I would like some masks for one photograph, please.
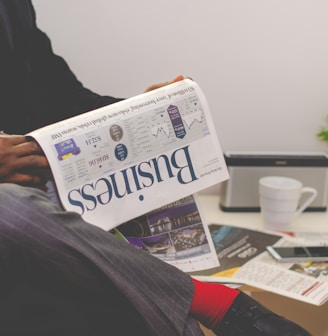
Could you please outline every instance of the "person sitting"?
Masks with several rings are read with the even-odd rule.
[[[81,335],[135,334],[146,335],[202,335],[198,320],[219,335],[306,336],[310,334],[300,326],[272,312],[242,292],[223,285],[197,281],[178,269],[118,239],[113,235],[93,225],[87,223],[77,214],[66,211],[50,200],[44,190],[46,181],[50,173],[49,164],[39,145],[25,136],[27,132],[54,122],[122,100],[109,96],[101,96],[84,87],[70,69],[64,59],[54,54],[49,38],[36,25],[35,13],[30,0],[0,0],[0,64],[1,68],[0,85],[0,124],[3,131],[0,135],[0,240],[0,335]],[[147,90],[155,89],[168,83],[161,83],[150,86]],[[184,76],[178,76],[170,82],[181,80]]]

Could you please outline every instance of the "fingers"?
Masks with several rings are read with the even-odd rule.
[[[7,134],[3,132],[1,132],[0,135],[0,140],[8,141],[11,145],[17,145],[23,143],[27,141],[26,137],[23,135],[17,135]]]
[[[20,173],[16,173],[11,175],[3,177],[0,178],[0,183],[13,183],[21,185],[30,186],[39,186],[44,184],[44,179],[38,176],[28,174]]]
[[[38,187],[38,188],[43,187],[47,177],[47,172],[50,172],[48,162],[37,142],[21,135],[9,135],[4,133],[0,133],[0,183],[12,183],[29,186]]]
[[[182,75],[179,75],[175,77],[171,82],[172,83],[174,83],[185,79],[186,78]]]
[[[34,154],[38,153],[42,153],[42,151],[39,145],[34,141],[27,141],[29,142],[16,143],[15,147],[13,149],[18,157],[22,157],[22,156]]]
[[[0,148],[12,148],[12,149],[17,156],[21,156],[28,155],[35,153],[40,153],[42,152],[41,148],[35,140],[30,141],[29,142],[25,136],[15,135],[10,135],[1,133],[0,136]]]
[[[28,181],[39,180],[38,175],[39,174],[31,173],[31,168],[45,168],[49,169],[49,165],[47,159],[42,153],[41,149],[35,141],[29,141],[23,136],[0,134],[0,178],[2,182],[5,181],[19,180]]]
[[[45,168],[49,166],[49,164],[45,156],[43,155],[26,155],[28,156],[24,156],[16,160],[15,168],[17,169],[28,168]]]
[[[6,135],[0,135],[1,160],[6,158],[14,160],[18,160],[19,158],[23,158],[21,165],[25,163],[29,166],[37,165],[43,167],[45,162],[44,155],[41,148],[36,141],[27,141],[26,136]]]
[[[146,92],[148,92],[165,86],[182,80],[186,78],[182,75],[178,75],[173,79],[169,81],[160,83],[154,84],[148,87],[145,91]]]

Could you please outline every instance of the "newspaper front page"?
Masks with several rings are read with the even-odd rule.
[[[321,305],[328,300],[328,262],[286,263],[279,263],[272,258],[266,250],[266,246],[270,245],[283,246],[296,246],[301,244],[305,246],[309,246],[314,244],[328,245],[327,235],[319,235],[310,234],[308,241],[305,234],[301,236],[294,233],[293,237],[286,235],[259,231],[236,227],[217,224],[211,224],[209,227],[219,261],[220,265],[214,268],[196,272],[191,272],[192,275],[199,279],[207,281],[245,284],[288,297],[301,301],[316,305]]]
[[[228,178],[228,173],[205,96],[196,82],[187,79],[164,87],[42,128],[29,134],[39,143],[48,159],[61,203],[65,209],[79,213],[87,222],[109,230],[122,223],[223,181]]]

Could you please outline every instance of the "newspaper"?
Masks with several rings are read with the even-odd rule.
[[[279,263],[274,260],[266,250],[266,245],[289,246],[296,246],[301,243],[306,246],[317,244],[328,245],[327,235],[313,234],[309,235],[310,239],[306,240],[306,234],[300,235],[296,233],[289,235],[264,232],[231,226],[212,224],[209,227],[219,261],[219,266],[214,268],[196,272],[191,272],[192,275],[199,279],[207,281],[245,284],[278,294],[301,301],[316,305],[321,305],[328,300],[328,262],[286,263]]]
[[[174,266],[185,272],[189,272],[210,269],[219,266],[219,261],[217,257],[216,252],[208,227],[203,221],[203,217],[198,206],[197,195],[191,195],[133,219],[119,226],[112,231],[120,238],[125,240],[140,249],[146,250],[149,253],[165,262]]]
[[[187,79],[153,91],[44,127],[28,134],[39,143],[48,159],[62,206],[67,210],[77,212],[88,222],[108,230],[131,219],[221,182],[228,178],[228,173],[205,96],[196,82]]]

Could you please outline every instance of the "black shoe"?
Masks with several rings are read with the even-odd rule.
[[[301,327],[294,323],[282,317],[277,315],[264,307],[256,301],[243,293],[240,293],[237,297],[219,325],[214,331],[216,335],[223,336],[311,336],[311,334]]]

